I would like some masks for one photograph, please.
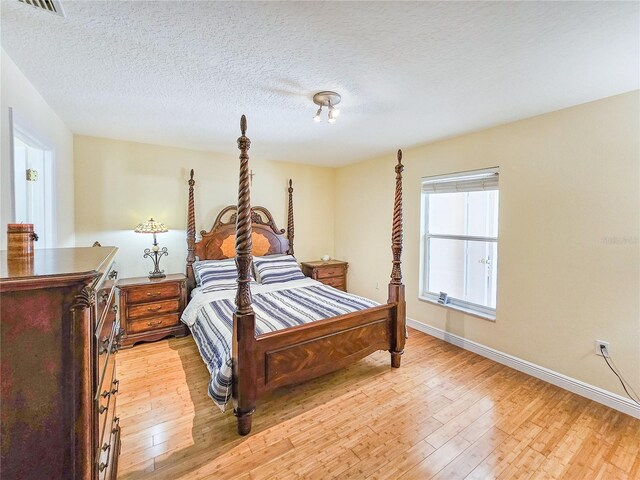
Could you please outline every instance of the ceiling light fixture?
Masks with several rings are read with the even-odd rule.
[[[340,103],[341,97],[338,93],[331,91],[324,91],[316,93],[313,97],[313,100],[316,105],[320,105],[313,119],[316,122],[321,122],[322,107],[327,107],[328,111],[328,122],[333,124],[341,111],[334,106]]]

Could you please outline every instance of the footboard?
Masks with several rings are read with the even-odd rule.
[[[256,386],[258,396],[275,388],[305,381],[344,367],[378,350],[391,350],[396,314],[396,305],[386,304],[380,306],[287,329],[268,333],[255,338]]]

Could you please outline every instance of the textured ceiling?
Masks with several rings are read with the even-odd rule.
[[[253,157],[335,166],[346,164],[413,145],[531,116],[639,88],[640,2],[190,2],[62,1],[66,19],[35,10],[14,0],[1,1],[1,45],[74,133],[215,151],[235,156],[240,114],[247,113]],[[341,116],[335,124],[313,122],[313,92],[329,89],[342,93]]]

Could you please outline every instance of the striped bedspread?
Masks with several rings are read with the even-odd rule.
[[[380,304],[371,300],[343,292],[310,279],[306,279],[277,284],[252,286],[252,305],[256,318],[256,334],[261,334],[369,308]],[[182,321],[188,325],[211,376],[208,392],[210,396],[223,412],[231,394],[231,354],[233,313],[235,309],[235,289],[222,292],[203,293],[196,290],[182,316]]]

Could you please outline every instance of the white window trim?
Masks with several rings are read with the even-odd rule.
[[[419,284],[418,299],[448,309],[457,311],[486,320],[495,321],[497,309],[450,297],[445,305],[439,302],[439,293],[431,292],[426,290],[428,269],[424,267],[428,261],[428,239],[434,238],[469,241],[481,241],[498,243],[498,237],[471,236],[461,235],[428,234],[426,230],[428,226],[428,193],[425,189],[425,185],[435,183],[441,179],[451,179],[452,183],[458,178],[465,177],[487,177],[491,175],[497,175],[499,171],[499,166],[486,169],[427,177],[422,178],[421,199],[422,215],[420,233],[422,239],[420,253],[420,260],[421,270],[419,278]],[[499,190],[499,188],[491,188],[491,190]]]
[[[496,321],[496,310],[478,305],[473,309],[463,306],[457,304],[457,302],[450,302],[446,304],[442,304],[437,301],[438,297],[437,295],[427,292],[426,294],[420,294],[418,298],[420,300],[443,308],[461,312],[468,315],[494,322]],[[486,312],[482,311],[486,309],[491,311]]]

